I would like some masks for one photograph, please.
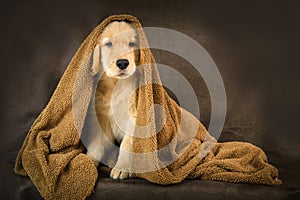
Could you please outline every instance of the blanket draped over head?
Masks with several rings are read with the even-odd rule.
[[[17,157],[14,170],[17,174],[29,176],[42,196],[46,199],[84,199],[92,193],[98,176],[98,172],[91,159],[84,153],[85,149],[81,141],[89,105],[92,98],[96,82],[91,72],[91,67],[93,59],[93,52],[105,27],[112,21],[126,21],[138,30],[141,46],[138,72],[139,76],[139,87],[136,92],[135,103],[137,110],[137,116],[136,123],[139,128],[135,133],[138,137],[133,137],[133,154],[131,162],[134,177],[145,179],[153,183],[162,184],[172,184],[177,183],[187,178],[196,178],[204,180],[212,180],[228,182],[274,185],[282,184],[278,177],[278,170],[268,163],[265,153],[259,148],[251,144],[242,142],[235,142],[217,143],[215,139],[211,137],[203,125],[192,115],[176,104],[168,95],[162,86],[154,58],[149,48],[147,40],[140,23],[135,17],[128,15],[115,15],[107,18],[93,30],[80,47],[69,64],[47,106],[38,117],[32,126]]]

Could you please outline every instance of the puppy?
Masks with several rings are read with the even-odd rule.
[[[137,63],[139,59],[139,48],[138,34],[130,24],[123,21],[114,21],[106,26],[101,35],[99,43],[94,50],[92,72],[94,75],[100,72],[104,72],[100,78],[97,90],[95,96],[95,107],[98,120],[101,128],[101,132],[88,147],[88,154],[93,160],[97,167],[100,160],[109,149],[110,142],[117,142],[120,146],[119,156],[116,164],[110,174],[111,178],[116,179],[124,179],[130,177],[130,156],[132,141],[132,137],[135,127],[136,110],[134,105],[131,101],[134,95],[137,83],[136,71]]]

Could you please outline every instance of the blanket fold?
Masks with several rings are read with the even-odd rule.
[[[141,45],[138,71],[139,75],[139,87],[136,92],[137,119],[136,124],[141,128],[137,128],[133,136],[142,135],[150,137],[133,137],[132,168],[134,177],[142,178],[157,184],[174,184],[186,179],[196,178],[229,182],[274,185],[282,184],[278,177],[278,170],[268,163],[265,153],[259,148],[249,143],[239,142],[218,143],[207,131],[205,127],[191,114],[176,104],[169,96],[162,86],[155,61],[140,23],[135,17],[128,15],[114,15],[107,18],[93,30],[79,48],[69,64],[48,104],[35,121],[28,133],[17,157],[14,170],[17,174],[29,176],[41,194],[46,199],[84,199],[92,193],[98,174],[93,162],[85,153],[81,137],[83,133],[89,106],[97,83],[91,71],[94,50],[105,27],[112,21],[127,21],[137,28]]]

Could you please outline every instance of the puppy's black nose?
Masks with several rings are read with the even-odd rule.
[[[116,64],[119,69],[123,70],[127,68],[129,64],[129,61],[126,59],[120,59],[118,60],[117,60]]]

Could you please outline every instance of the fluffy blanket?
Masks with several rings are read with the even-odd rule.
[[[93,53],[103,29],[112,21],[127,21],[137,28],[141,43],[138,73],[139,73],[139,87],[134,98],[137,109],[137,127],[141,127],[134,134],[133,138],[132,167],[134,177],[142,178],[157,184],[172,184],[177,183],[187,178],[196,178],[204,180],[213,180],[229,182],[275,185],[281,184],[277,169],[269,164],[266,155],[260,148],[248,143],[239,142],[217,143],[215,139],[211,137],[203,125],[192,115],[177,105],[168,95],[162,86],[154,58],[148,46],[147,40],[140,23],[135,17],[128,15],[115,15],[107,18],[93,30],[80,47],[69,64],[48,104],[38,117],[32,126],[17,157],[14,170],[17,174],[29,176],[41,194],[46,199],[84,199],[91,194],[99,174],[92,161],[85,153],[85,149],[81,139],[86,121],[89,106],[97,84],[96,78],[91,72]],[[152,109],[158,104],[161,109]],[[160,126],[158,122],[163,122]]]

